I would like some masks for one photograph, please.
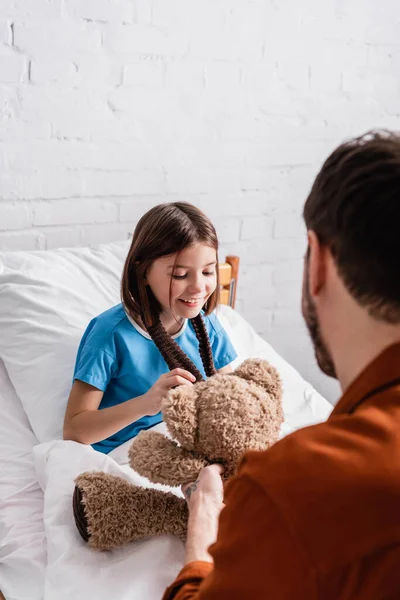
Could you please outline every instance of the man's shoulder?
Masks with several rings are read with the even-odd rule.
[[[365,486],[370,482],[371,486],[375,485],[378,479],[382,480],[386,475],[383,465],[392,472],[398,469],[400,478],[400,463],[387,464],[392,450],[400,450],[400,438],[389,441],[384,438],[383,431],[368,429],[368,421],[362,417],[343,415],[316,425],[301,429],[287,436],[264,452],[249,452],[243,460],[241,471],[257,479],[259,484],[278,496],[300,495],[301,490],[312,491],[313,495],[328,496],[332,491],[361,484]]]
[[[340,448],[335,448],[332,441],[332,436],[337,437],[339,433],[336,427],[332,427],[331,423],[328,421],[323,423],[301,429],[283,438],[266,451],[247,453],[241,465],[241,472],[255,479],[261,487],[266,487],[270,493],[282,494],[289,493],[293,490],[298,490],[300,481],[304,483],[306,478],[317,479],[313,489],[316,493],[320,482],[321,488],[325,489],[325,485],[321,480],[321,476],[330,480],[342,459],[342,453]],[[330,471],[330,477],[326,477],[327,471]]]
[[[400,519],[397,508],[400,491],[400,464],[395,457],[389,458],[390,454],[400,450],[399,444],[394,438],[388,445],[387,440],[379,438],[379,431],[373,437],[367,427],[363,432],[358,417],[343,415],[338,418],[300,430],[284,438],[267,451],[248,453],[243,461],[240,473],[254,481],[277,507],[288,526],[302,542],[315,565],[357,560],[361,554],[371,552],[378,536],[383,543],[390,542],[395,528],[400,528]]]

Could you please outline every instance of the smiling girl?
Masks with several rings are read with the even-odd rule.
[[[64,420],[64,438],[91,445],[98,451],[106,453],[162,420],[160,410],[161,402],[170,388],[182,385],[190,385],[217,372],[232,370],[230,364],[237,354],[214,312],[218,302],[218,240],[214,227],[207,217],[193,205],[177,202],[159,205],[148,211],[140,220],[135,230],[123,272],[121,287],[121,303],[93,319],[85,331],[78,350],[72,387]]]

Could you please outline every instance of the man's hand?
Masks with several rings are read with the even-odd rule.
[[[194,482],[181,487],[186,498],[189,510],[188,531],[186,549],[186,564],[193,561],[198,560],[212,562],[212,558],[208,553],[209,546],[215,542],[217,536],[219,515],[223,507],[223,485],[221,477],[223,470],[221,465],[215,464],[204,468],[200,473],[199,478]]]

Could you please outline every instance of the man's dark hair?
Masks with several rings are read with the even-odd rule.
[[[315,232],[321,243],[329,247],[337,266],[338,272],[350,294],[377,319],[391,323],[400,323],[400,135],[383,131],[369,133],[340,145],[328,158],[317,176],[306,202],[303,215],[307,229]]]

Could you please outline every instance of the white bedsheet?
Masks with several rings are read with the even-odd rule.
[[[43,492],[37,480],[33,462],[32,449],[38,442],[32,431],[19,399],[10,381],[3,363],[0,359],[0,540],[0,589],[8,600],[41,600],[43,596],[46,560],[45,536],[43,518]]]
[[[131,470],[126,463],[126,455],[129,442],[108,456],[95,452],[92,448],[71,442],[57,441],[38,445],[34,452],[37,475],[45,494],[44,519],[48,550],[48,562],[45,581],[45,600],[85,600],[89,598],[121,600],[159,600],[167,584],[172,581],[182,565],[184,551],[182,543],[177,539],[167,536],[142,541],[111,552],[97,553],[89,549],[79,536],[74,523],[71,502],[75,476],[86,470],[100,470],[121,475],[134,483],[149,485],[146,481]],[[224,308],[220,317],[234,344],[239,350],[238,363],[248,356],[264,357],[278,368],[284,383],[284,408],[286,420],[282,430],[282,436],[301,426],[311,424],[326,419],[333,407],[322,397],[264,341],[260,338],[244,320],[231,310]]]
[[[119,475],[136,484],[149,485],[146,481],[130,469],[128,465],[120,466],[110,456],[102,455],[91,448],[74,442],[57,441],[42,444],[34,449],[35,461],[38,475],[45,490],[45,506],[44,517],[45,529],[48,542],[48,564],[46,572],[45,600],[89,599],[108,600],[160,599],[165,588],[174,578],[182,565],[184,550],[182,542],[176,538],[168,536],[141,541],[111,552],[94,552],[81,539],[74,525],[72,507],[73,480],[80,473],[86,470],[99,470]]]

